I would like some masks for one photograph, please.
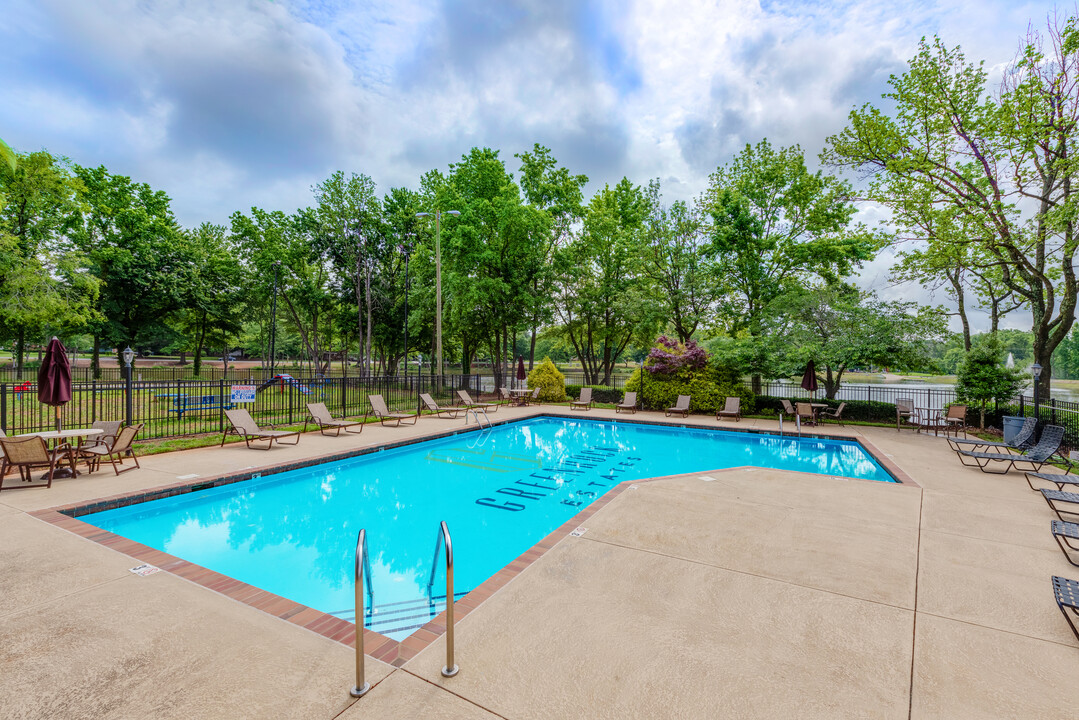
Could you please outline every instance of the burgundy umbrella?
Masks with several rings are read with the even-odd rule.
[[[56,431],[61,430],[60,407],[71,400],[72,386],[70,367],[65,348],[58,338],[54,337],[47,346],[42,363],[38,373],[38,398],[40,402],[55,407],[56,425]]]
[[[519,356],[516,377],[519,381],[523,381],[527,378],[527,374],[525,368],[523,360],[523,356]]]
[[[818,388],[814,361],[810,360],[807,366],[801,382],[801,387],[809,392],[816,392]]]

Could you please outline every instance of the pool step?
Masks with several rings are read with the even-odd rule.
[[[386,634],[417,629],[445,610],[445,595],[434,595],[429,598],[425,596],[414,600],[377,604],[372,608],[366,608],[365,627],[379,633]],[[330,613],[348,622],[355,622],[355,608]],[[454,593],[456,601],[466,595],[468,591]]]

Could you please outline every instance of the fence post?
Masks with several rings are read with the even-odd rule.
[[[1049,403],[1051,410],[1051,424],[1056,425],[1057,423],[1057,415],[1056,411],[1057,407],[1055,398],[1050,398]]]
[[[96,379],[91,381],[91,422],[96,421],[97,403],[98,397]]]
[[[7,423],[6,404],[7,406],[6,395],[7,385],[4,383],[0,383],[0,432],[7,433],[8,427]]]
[[[290,426],[293,422],[293,398],[294,384],[290,382],[288,385],[288,423]]]
[[[225,384],[225,380],[223,377],[220,382],[219,399],[219,426],[218,431],[223,433],[225,429],[224,426]]]

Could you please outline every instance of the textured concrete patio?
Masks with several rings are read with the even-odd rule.
[[[36,510],[174,483],[178,477],[214,475],[464,427],[464,422],[423,418],[415,427],[367,428],[361,436],[304,435],[299,446],[263,452],[232,446],[147,457],[142,470],[115,477],[109,471],[54,483],[53,488],[0,491],[0,718],[552,718],[556,717],[947,718],[1065,716],[1079,704],[1079,646],[1053,603],[1050,575],[1078,576],[1049,535],[1050,511],[1017,473],[994,477],[960,465],[941,438],[879,428],[826,428],[830,434],[860,434],[899,465],[916,483],[897,485],[749,468],[700,473],[635,484],[588,519],[583,537],[567,537],[459,622],[456,638],[458,677],[441,678],[445,640],[438,640],[399,668],[367,659],[371,693],[357,701],[350,698],[352,649],[167,572],[140,578],[127,571],[138,561],[28,515]],[[775,428],[767,420],[730,423],[691,417],[690,422],[735,428]],[[536,411],[502,409],[495,419]],[[664,421],[654,412],[635,418]]]

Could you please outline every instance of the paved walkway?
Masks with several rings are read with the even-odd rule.
[[[298,447],[261,452],[231,445],[146,457],[142,470],[115,477],[107,472],[0,495],[0,718],[480,718],[641,717],[955,718],[1065,716],[1079,705],[1079,647],[1051,598],[1050,575],[1079,576],[1049,536],[1050,511],[1019,475],[989,476],[960,465],[941,439],[880,428],[858,429],[918,484],[895,485],[758,469],[737,469],[662,479],[622,493],[588,520],[586,534],[562,541],[459,623],[455,642],[461,674],[447,681],[439,673],[446,649],[440,639],[399,669],[368,659],[372,692],[356,702],[348,694],[353,672],[351,649],[165,572],[137,578],[133,559],[29,516],[34,510],[177,482],[178,476],[208,476],[464,427],[462,421],[423,419],[413,428],[367,428],[362,435],[332,438],[307,433]],[[749,420],[727,426],[774,428],[774,423]],[[496,418],[533,412],[503,408]]]

